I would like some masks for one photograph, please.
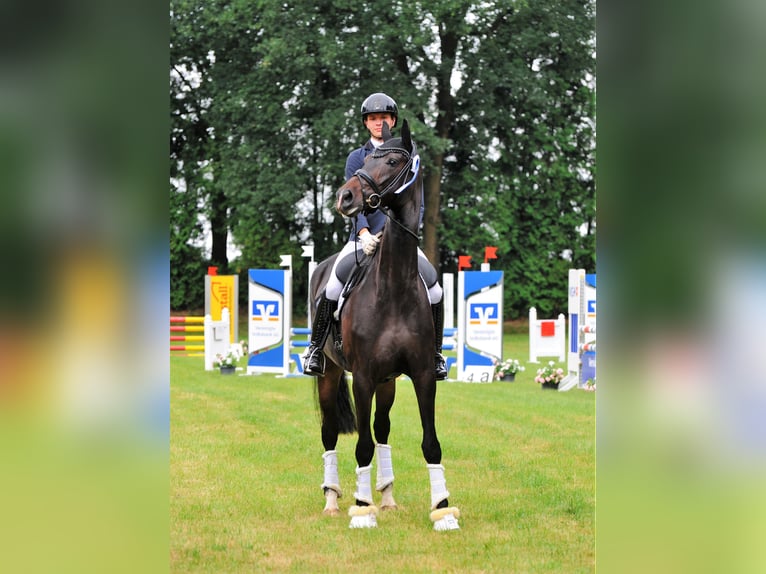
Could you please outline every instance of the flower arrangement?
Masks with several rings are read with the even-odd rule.
[[[229,350],[225,355],[217,354],[214,361],[214,366],[222,368],[229,368],[236,367],[239,357],[237,353],[231,350]]]
[[[537,372],[534,381],[538,383],[551,383],[556,384],[561,382],[565,375],[563,368],[556,368],[554,361],[549,361],[547,365],[537,370]]]
[[[517,359],[506,359],[506,360],[495,364],[494,375],[495,380],[502,380],[507,375],[514,375],[519,372],[524,371],[525,367],[521,365]]]

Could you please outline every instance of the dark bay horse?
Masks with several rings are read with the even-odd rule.
[[[393,138],[386,123],[383,132],[384,144],[367,158],[363,167],[338,190],[336,208],[343,216],[352,217],[361,211],[383,210],[389,218],[376,253],[365,262],[366,268],[359,282],[348,294],[339,311],[341,350],[335,347],[336,337],[330,336],[324,350],[328,359],[324,375],[317,378],[318,401],[321,411],[324,470],[325,514],[339,515],[337,499],[341,494],[335,449],[339,432],[352,431],[345,371],[353,373],[353,394],[358,435],[356,447],[357,475],[355,503],[349,510],[352,528],[376,527],[378,510],[373,501],[371,479],[372,459],[377,454],[376,490],[381,491],[381,508],[397,508],[393,496],[393,469],[388,438],[390,430],[389,414],[394,402],[397,377],[403,373],[411,379],[417,399],[422,428],[422,452],[426,462],[431,486],[431,518],[435,530],[458,530],[459,509],[449,506],[441,450],[435,427],[435,408],[436,384],[433,361],[435,331],[426,287],[418,274],[418,236],[419,212],[422,199],[422,173],[407,121],[403,121],[401,138]],[[311,285],[312,301],[318,301],[332,266],[332,260],[321,262],[314,272]],[[374,441],[370,426],[373,398],[375,399]]]

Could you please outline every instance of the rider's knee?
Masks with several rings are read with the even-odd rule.
[[[428,288],[428,294],[431,305],[439,303],[442,299],[443,295],[443,290],[439,283],[437,282]]]
[[[333,301],[338,301],[343,288],[343,284],[332,274],[326,286],[325,291],[325,296],[329,299]]]

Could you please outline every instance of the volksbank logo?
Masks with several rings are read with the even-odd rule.
[[[499,318],[499,305],[496,303],[473,303],[469,305],[469,323],[472,325],[494,325],[498,324]]]
[[[252,300],[252,315],[254,321],[279,321],[280,317],[279,306],[279,301],[269,300]]]

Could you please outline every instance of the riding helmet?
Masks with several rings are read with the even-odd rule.
[[[391,113],[395,120],[398,118],[398,108],[396,102],[390,97],[384,93],[374,93],[367,97],[361,105],[361,113],[363,122],[368,113]]]

